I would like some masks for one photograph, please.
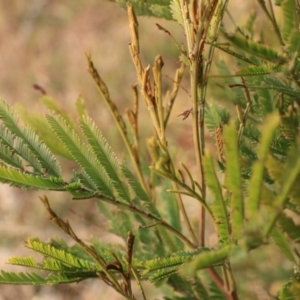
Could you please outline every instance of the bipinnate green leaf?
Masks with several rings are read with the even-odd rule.
[[[170,5],[170,7],[173,19],[179,23],[180,25],[184,26],[184,22],[182,14],[181,4],[180,0],[171,0]]]
[[[66,250],[59,249],[55,247],[43,242],[38,239],[34,238],[36,239],[31,239],[27,240],[26,247],[45,256],[46,257],[50,257],[62,263],[67,266],[71,267],[76,268],[79,270],[96,270],[100,271],[102,268],[94,261],[83,259],[71,253]]]
[[[278,52],[270,48],[268,48],[261,44],[253,42],[254,41],[249,40],[244,37],[237,34],[234,34],[230,35],[224,32],[223,33],[224,37],[233,44],[233,45],[254,56],[274,63],[280,63],[285,60],[284,59]]]
[[[53,153],[59,156],[69,160],[73,160],[72,156],[70,155],[68,151],[56,137],[55,133],[52,131],[47,121],[43,116],[30,112],[30,113],[21,106],[19,106],[18,111],[23,121],[29,126],[41,137],[43,137],[43,141],[49,148],[52,152]]]
[[[290,217],[283,213],[282,213],[278,219],[278,225],[284,233],[285,232],[289,237],[289,238],[293,240],[294,242],[299,244],[300,242],[300,226],[299,224],[295,224],[295,221]]]
[[[275,64],[263,64],[265,65],[257,66],[249,66],[245,68],[239,70],[234,74],[241,76],[255,76],[271,74],[278,72],[281,72],[283,68],[282,67]]]
[[[48,122],[52,129],[60,140],[65,146],[74,159],[79,165],[83,170],[82,175],[85,180],[93,187],[95,191],[99,191],[105,195],[113,197],[113,188],[109,179],[107,175],[104,171],[96,156],[88,145],[82,141],[71,124],[67,123],[67,122],[62,116],[56,115],[47,115],[46,117]],[[86,184],[83,181],[82,184]]]
[[[295,186],[295,182],[299,179],[300,170],[299,147],[297,148],[292,148],[289,154],[287,162],[282,170],[283,174],[283,181],[280,187],[276,197],[273,203],[273,209],[269,216],[269,220],[265,223],[264,230],[264,234],[266,237],[269,235],[277,220],[280,216],[285,207],[288,202],[290,194]]]
[[[149,16],[171,20],[172,16],[169,8],[170,0],[152,0],[148,1],[134,0],[130,0],[129,3],[132,4],[134,8],[137,15],[148,16]],[[121,6],[121,7],[126,8],[126,0],[112,0],[115,2]]]
[[[244,206],[243,191],[241,173],[239,160],[240,154],[238,148],[237,131],[235,123],[231,122],[228,126],[225,127],[224,134],[224,147],[226,162],[226,179],[225,184],[230,193],[230,212],[231,228],[233,236],[237,240],[242,236],[244,217]]]
[[[4,183],[8,183],[15,186],[32,189],[43,190],[65,190],[65,184],[62,178],[56,177],[47,177],[35,175],[32,175],[28,173],[19,171],[15,169],[0,165],[0,182]]]
[[[276,227],[274,227],[270,235],[272,239],[284,256],[289,260],[295,263],[296,263],[296,261],[293,253],[291,247],[291,245],[287,239],[283,232]]]
[[[139,204],[140,206],[145,208],[150,212],[155,215],[155,216],[160,217],[160,215],[157,209],[151,200],[147,192],[144,190],[139,181],[125,164],[121,164],[122,173],[127,181],[129,187],[133,194],[133,196]]]
[[[121,172],[120,163],[115,155],[113,151],[93,121],[89,117],[83,116],[80,121],[80,125],[83,133],[87,140],[90,146],[95,157],[97,157],[99,167],[103,168],[105,172],[109,178],[116,192],[116,196],[127,202],[131,202],[131,198],[127,187],[124,181],[120,178]]]
[[[203,282],[196,276],[192,278],[185,278],[182,276],[177,275],[179,274],[175,274],[168,278],[167,283],[169,285],[174,289],[174,291],[171,295],[169,291],[168,292],[167,297],[164,297],[165,300],[172,300],[179,299],[177,300],[188,299],[210,300],[212,298],[210,298],[207,290],[206,289],[204,282]],[[179,292],[180,296],[176,297],[176,296]]]
[[[38,136],[30,127],[26,126],[23,129],[18,123],[18,118],[14,114],[12,107],[7,104],[3,99],[0,99],[0,119],[2,120],[4,128],[2,128],[1,133],[0,139],[5,146],[14,151],[17,155],[26,160],[29,165],[33,167],[34,171],[41,173],[47,173],[50,175],[59,177],[61,173],[61,169],[59,164],[56,159],[51,152],[44,142],[42,142]]]
[[[227,258],[228,258],[230,254],[233,249],[233,246],[228,245],[224,247],[217,249],[209,249],[209,251],[204,251],[193,258],[190,262],[186,262],[182,268],[183,270],[183,274],[186,276],[194,276],[197,271],[203,269],[211,267],[218,265],[222,265]]]
[[[22,272],[17,272],[19,273],[1,271],[0,276],[0,284],[23,285],[33,285],[37,286],[44,285],[55,285],[63,283],[71,283],[80,281],[89,277],[85,277],[81,276],[83,274],[73,274],[69,276],[65,274],[51,274],[45,278],[44,278],[33,272],[24,273]]]
[[[224,109],[219,106],[214,102],[205,107],[205,124],[208,130],[214,135],[215,135],[215,130],[221,125],[229,123],[230,115],[228,111],[229,110]]]
[[[299,24],[299,15],[298,13],[299,11],[296,6],[296,1],[294,0],[284,0],[281,6],[282,8],[283,15],[282,26],[282,31],[281,29],[283,40],[287,43],[288,43],[290,36],[294,29],[297,29],[297,25]]]
[[[6,272],[2,270],[0,274],[0,284],[4,284],[23,285],[43,285],[47,284],[47,280],[36,274],[31,272],[32,273],[21,273],[23,272],[16,273],[10,272]]]
[[[198,257],[199,253],[208,253],[211,249],[204,247],[191,251],[184,251],[176,252],[171,255],[167,257],[161,257],[149,260],[142,263],[142,267],[144,270],[141,277],[145,278],[155,281],[168,277],[176,273],[182,265],[193,260],[196,257]]]
[[[277,128],[279,124],[279,116],[274,114],[266,118],[264,122],[264,126],[262,129],[262,136],[257,150],[258,160],[253,164],[251,177],[248,183],[248,196],[245,202],[245,212],[250,220],[254,220],[257,218],[257,214],[259,206],[261,199],[262,187],[264,183],[265,162],[268,156],[270,144]]]
[[[234,51],[229,47],[228,46],[224,46],[215,42],[214,42],[210,44],[217,48],[233,57],[234,57],[238,59],[251,65],[256,65],[256,63],[249,58],[244,55],[242,55]],[[221,62],[216,62],[217,64]],[[224,73],[223,75],[225,75]]]
[[[230,239],[230,227],[228,217],[227,208],[226,208],[222,193],[222,189],[218,178],[215,171],[211,155],[207,151],[204,156],[203,165],[206,177],[206,183],[212,194],[212,202],[209,206],[211,210],[212,214],[214,218],[214,223],[219,236],[220,242],[227,244]]]
[[[0,159],[4,164],[20,170],[24,170],[24,168],[22,160],[17,154],[18,153],[13,152],[13,148],[8,145],[2,140],[0,140]]]

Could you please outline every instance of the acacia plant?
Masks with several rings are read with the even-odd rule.
[[[46,242],[33,238],[27,240],[26,246],[44,257],[38,262],[31,257],[12,257],[8,263],[45,271],[45,276],[35,272],[17,273],[1,271],[0,284],[50,285],[75,282],[90,278],[103,281],[127,299],[149,299],[142,286],[145,279],[154,282],[165,299],[258,299],[251,287],[247,286],[247,268],[238,264],[267,249],[276,249],[282,252],[282,261],[290,262],[285,278],[278,276],[281,285],[277,290],[277,299],[300,299],[299,255],[300,227],[295,221],[300,216],[300,158],[299,114],[300,100],[300,39],[299,4],[298,0],[256,1],[269,26],[267,34],[258,27],[256,13],[250,14],[245,25],[235,25],[234,32],[228,32],[223,20],[226,15],[235,24],[234,18],[227,8],[228,0],[192,0],[128,1],[116,0],[121,6],[127,7],[131,37],[129,48],[136,71],[138,84],[134,89],[134,106],[128,109],[126,116],[121,115],[91,57],[87,54],[88,70],[114,120],[127,151],[125,156],[130,163],[120,162],[94,122],[88,115],[82,102],[77,105],[78,121],[74,120],[49,98],[44,101],[50,112],[45,117],[27,116],[23,118],[27,126],[21,127],[13,109],[4,100],[0,101],[0,118],[2,122],[0,134],[0,181],[23,189],[64,191],[71,194],[74,200],[86,201],[97,198],[99,211],[110,220],[110,231],[124,240],[124,245],[103,244],[100,238],[85,242],[74,232],[70,223],[64,220],[52,209],[47,196],[40,197],[51,220],[76,242],[71,247],[59,238]],[[153,66],[144,66],[140,57],[138,14],[168,19],[181,24],[187,41],[183,46],[175,40],[171,30],[157,24],[159,34],[170,35],[170,42],[177,45],[181,64],[175,73],[172,88],[165,93],[162,80],[163,58],[159,55],[155,58]],[[182,115],[186,122],[192,122],[195,164],[188,158],[181,163],[173,153],[166,131],[184,74],[189,78],[189,107]],[[139,105],[148,107],[148,123],[153,125],[153,135],[146,140],[148,156],[140,149],[146,138],[139,134]],[[56,156],[63,156],[78,164],[70,180],[63,179],[61,168]],[[186,211],[186,197],[191,198],[199,209],[199,218],[195,223]],[[215,245],[207,245],[208,223],[213,223],[218,240]],[[215,139],[215,154],[207,150],[207,132]],[[211,86],[220,87],[221,103],[212,100],[219,89],[211,89],[209,101],[208,93]],[[254,269],[256,276],[264,272],[264,264]],[[281,263],[275,263],[273,273],[282,272]],[[47,135],[37,135],[37,128],[43,128]],[[189,169],[190,164],[196,165],[195,172]],[[122,214],[116,216],[115,209],[122,210]],[[138,289],[132,289],[133,282],[137,283]],[[57,138],[62,146],[54,144]]]

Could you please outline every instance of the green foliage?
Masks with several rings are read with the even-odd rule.
[[[128,2],[133,5],[133,6],[135,10],[138,15],[156,17],[171,20],[172,18],[169,7],[171,1],[169,0],[153,0],[145,2],[146,1],[132,0]],[[124,0],[112,0],[115,2],[121,6],[121,7],[126,8],[126,1]]]
[[[139,95],[136,88],[133,108],[127,108],[128,123],[123,117],[89,55],[87,55],[89,71],[112,115],[126,149],[121,161],[86,110],[83,99],[78,99],[76,106],[78,117],[77,121],[50,97],[43,97],[42,102],[49,111],[44,118],[19,109],[26,126],[20,126],[14,110],[4,100],[0,100],[0,182],[24,189],[67,191],[76,200],[96,198],[99,210],[109,221],[109,231],[123,239],[123,244],[113,245],[104,243],[96,237],[86,243],[77,236],[70,224],[54,212],[47,197],[40,198],[52,221],[76,243],[72,247],[59,239],[43,242],[37,239],[28,239],[26,246],[43,257],[40,263],[31,257],[12,257],[7,263],[44,271],[43,276],[38,273],[17,273],[1,271],[0,284],[48,285],[76,282],[89,278],[101,279],[127,299],[136,299],[132,287],[133,279],[138,283],[143,300],[148,298],[143,288],[143,280],[150,280],[167,291],[163,299],[254,299],[255,295],[247,285],[246,267],[241,281],[235,273],[239,271],[238,263],[247,261],[256,249],[275,248],[289,264],[290,278],[281,279],[282,287],[278,299],[297,299],[299,295],[299,253],[300,229],[296,219],[300,216],[300,139],[299,135],[300,55],[299,8],[294,0],[276,1],[283,16],[282,24],[278,24],[272,7],[267,7],[264,1],[257,1],[272,28],[275,41],[264,42],[264,32],[257,32],[257,15],[252,12],[244,26],[237,26],[234,33],[229,34],[221,23],[229,1],[136,1],[115,0],[123,7],[128,7],[131,41],[129,47],[136,70],[141,97],[150,114],[143,123],[153,127],[153,135],[147,139],[148,154],[144,153],[139,128]],[[157,55],[153,68],[143,68],[140,55],[138,24],[135,13],[173,20],[181,25],[187,40],[186,45],[180,46],[179,58],[185,62],[177,71],[172,89],[163,94],[163,59]],[[167,127],[185,67],[189,69],[191,108],[179,115],[192,122],[195,157],[175,156]],[[69,159],[76,165],[71,177],[63,178],[59,156]],[[186,196],[194,203],[192,209],[200,207],[199,219],[193,221],[186,207]],[[208,95],[213,97],[217,91],[221,87],[222,101],[208,101]],[[211,246],[206,238],[213,231],[217,239]],[[215,60],[214,52],[222,52],[222,60]],[[208,142],[207,133],[211,135],[216,146]],[[166,33],[179,45],[170,32],[160,27]],[[254,270],[259,276],[264,265]],[[296,270],[293,275],[292,264]]]

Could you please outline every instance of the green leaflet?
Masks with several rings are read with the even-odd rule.
[[[119,197],[126,202],[130,202],[131,198],[127,187],[123,180],[120,177],[120,164],[117,159],[114,153],[99,130],[94,123],[89,117],[83,116],[80,121],[80,125],[83,133],[87,140],[92,150],[95,157],[97,157],[99,167],[101,166],[104,170],[107,175],[110,179],[112,185],[117,193],[116,197]]]
[[[226,53],[240,60],[252,65],[256,65],[252,60],[245,56],[235,52],[232,50],[231,50],[229,46],[226,47],[222,45],[219,45],[219,44],[215,42],[210,44],[217,48]]]
[[[98,277],[97,272],[101,272],[102,268],[94,261],[93,262],[89,256],[88,260],[81,258],[78,251],[76,255],[72,254],[68,249],[60,249],[45,243],[37,239],[29,239],[27,242],[27,247],[36,252],[38,252],[45,256],[41,263],[37,263],[32,257],[18,258],[20,257],[13,257],[9,259],[8,263],[14,265],[18,265],[46,271],[49,273],[46,278],[44,278],[34,273],[17,273],[1,271],[0,278],[0,284],[18,284],[25,285],[23,284],[34,285],[51,285],[55,284],[77,282],[84,279],[94,277]]]
[[[0,160],[5,164],[17,169],[23,170],[24,168],[21,158],[16,154],[18,153],[14,153],[12,147],[10,147],[10,145],[5,144],[5,141],[1,140],[0,141]]]
[[[226,110],[220,107],[214,102],[205,107],[205,123],[208,130],[214,135],[215,131],[219,126],[220,125],[226,124],[229,122],[230,116],[228,110]]]
[[[267,236],[269,235],[277,220],[280,216],[282,211],[285,207],[288,202],[289,198],[288,198],[292,192],[295,187],[295,183],[299,177],[300,169],[299,151],[299,147],[293,150],[289,153],[288,160],[283,170],[282,169],[283,175],[283,180],[279,190],[275,198],[273,205],[273,209],[269,217],[269,222],[266,223],[264,227],[264,235]]]
[[[254,55],[255,57],[259,57],[268,61],[276,63],[282,63],[283,60],[284,62],[284,58],[278,54],[278,52],[270,48],[268,48],[261,44],[256,43],[250,40],[248,40],[243,37],[236,34],[230,35],[224,32],[223,33],[223,34],[227,40],[231,42],[232,44],[250,54]]]
[[[284,0],[282,4],[283,17],[282,24],[282,36],[285,42],[288,42],[291,34],[293,30],[298,27],[297,26],[299,21],[299,17],[297,15],[298,10],[297,9],[295,0]]]
[[[207,253],[211,250],[208,248],[200,248],[193,251],[182,251],[174,253],[168,257],[161,257],[154,259],[149,260],[142,263],[144,270],[142,274],[143,278],[152,280],[153,281],[160,280],[164,278],[168,277],[176,273],[182,265],[186,263],[191,261],[201,253]]]
[[[47,257],[50,257],[62,263],[67,266],[79,269],[94,270],[101,270],[101,266],[100,268],[96,263],[97,262],[92,262],[89,260],[85,260],[78,257],[78,255],[76,256],[72,254],[65,250],[59,249],[55,247],[45,243],[37,239],[31,239],[27,240],[26,246],[30,249],[42,254]]]
[[[292,97],[296,97],[296,98],[300,96],[300,92],[297,91],[292,88],[291,88],[287,86],[269,85],[263,85],[259,86],[255,85],[248,85],[248,88],[252,90],[262,89],[273,90],[277,91]]]
[[[180,25],[184,26],[184,21],[182,15],[182,8],[181,10],[180,0],[172,0],[170,4],[170,7],[173,19],[179,23]]]
[[[249,66],[240,70],[235,73],[236,75],[245,76],[252,76],[265,75],[278,72],[281,72],[283,68],[282,67],[275,64],[268,64],[270,65],[264,64],[266,65],[256,66]]]
[[[83,170],[82,176],[90,185],[94,187],[94,191],[99,191],[105,195],[113,197],[113,188],[108,176],[103,170],[96,156],[88,145],[84,144],[70,124],[67,123],[65,119],[61,116],[53,115],[47,115],[46,117],[52,129],[56,134],[60,140],[65,146],[74,159],[80,166]],[[86,182],[81,182],[84,184]]]
[[[232,234],[236,240],[242,237],[243,226],[244,218],[244,206],[243,191],[241,175],[239,160],[238,142],[237,137],[236,127],[233,121],[230,125],[225,127],[224,138],[225,144],[224,151],[225,149],[226,165],[226,179],[225,183],[230,193],[230,210]]]
[[[209,206],[212,212],[214,219],[214,224],[219,235],[220,242],[227,244],[230,239],[230,229],[227,210],[225,204],[225,202],[223,198],[222,191],[219,180],[215,172],[211,155],[207,152],[204,157],[203,164],[204,169],[206,177],[206,183],[212,193],[213,197],[212,203]]]
[[[27,173],[19,171],[15,169],[6,167],[0,164],[0,182],[7,183],[16,186],[25,188],[29,188],[41,190],[65,190],[65,184],[62,178],[50,177],[46,177],[35,175],[31,175]]]
[[[182,230],[181,222],[180,217],[180,212],[178,203],[175,196],[172,194],[167,192],[163,192],[162,195],[162,199],[164,199],[163,203],[162,204],[166,213],[166,218],[173,227],[180,231]],[[167,191],[171,186],[172,185],[166,183],[166,184],[162,186],[164,187],[164,191]]]
[[[278,219],[278,223],[283,232],[285,232],[289,237],[291,239],[296,243],[300,244],[300,225],[296,224],[292,218],[282,213]]]
[[[4,100],[0,99],[0,118],[2,121],[5,128],[2,128],[1,133],[0,139],[9,149],[13,149],[18,155],[24,159],[33,167],[36,172],[42,173],[46,172],[50,175],[59,177],[61,173],[61,169],[56,159],[52,154],[48,148],[39,138],[31,128],[27,127],[21,128],[18,124],[18,119],[14,115],[14,113],[12,109]]]
[[[296,263],[293,252],[292,251],[291,246],[285,235],[276,227],[274,227],[271,233],[271,237],[274,242],[278,247],[279,249],[283,254],[286,258],[295,263]]]
[[[148,16],[152,16],[169,20],[173,19],[172,18],[169,7],[170,3],[170,0],[153,0],[147,1],[135,0],[131,0],[128,2],[134,6],[135,12],[139,15]],[[112,0],[124,8],[126,7],[126,0]]]
[[[229,256],[234,247],[229,245],[222,248],[216,249],[209,249],[209,251],[205,251],[201,253],[196,256],[189,262],[185,263],[184,268],[183,266],[184,272],[184,274],[188,276],[194,275],[198,270],[203,269],[217,265],[223,264],[223,263]]]
[[[292,280],[290,280],[286,283],[285,283],[283,287],[279,293],[278,298],[280,300],[294,300],[295,298],[291,291]]]
[[[42,285],[49,284],[47,280],[34,273],[23,273],[21,272],[17,273],[1,271],[0,276],[0,284],[5,284],[24,285]]]
[[[64,283],[68,283],[77,282],[87,278],[81,276],[81,274],[73,274],[73,276],[68,276],[64,274],[57,274],[59,275],[52,274],[47,277],[48,278],[43,278],[37,274],[32,272],[24,273],[21,272],[17,273],[1,271],[0,276],[0,284],[26,285],[52,285]]]
[[[252,37],[254,29],[254,26],[257,19],[257,14],[254,12],[252,12],[249,16],[247,20],[246,25],[244,26],[248,31],[251,35],[251,37]]]
[[[276,129],[279,123],[279,118],[276,114],[268,116],[264,123],[264,127],[262,131],[262,136],[259,147],[257,151],[258,159],[254,164],[252,169],[252,173],[250,181],[248,183],[248,196],[246,200],[246,213],[249,219],[253,220],[257,217],[257,213],[259,208],[259,206],[261,199],[261,194],[263,182],[264,174],[264,168],[268,153],[271,142]]]
[[[298,54],[295,59],[295,63],[297,66],[297,62],[298,64],[299,62],[300,55],[299,57],[300,51],[300,29],[294,29],[291,34],[289,39],[288,50],[292,55],[292,53],[296,53]],[[295,72],[297,74],[299,74],[299,70],[296,69]],[[299,63],[298,65],[298,69],[299,67]],[[296,61],[298,60],[298,62]]]
[[[43,141],[49,148],[52,152],[53,153],[61,157],[71,160],[73,159],[72,157],[67,150],[58,139],[57,139],[55,134],[51,129],[46,119],[42,116],[32,113],[27,112],[23,107],[19,108],[19,112],[22,118],[22,120],[32,128],[36,131],[39,136],[43,137]]]

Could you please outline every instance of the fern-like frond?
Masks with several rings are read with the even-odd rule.
[[[173,19],[179,23],[180,25],[184,26],[184,21],[182,15],[181,7],[180,5],[180,1],[178,0],[172,0],[170,3],[170,7]]]
[[[261,199],[260,194],[261,196],[262,187],[264,182],[263,177],[264,179],[265,162],[267,158],[269,150],[270,145],[276,129],[277,129],[279,121],[279,117],[276,115],[272,115],[265,120],[265,124],[262,132],[262,136],[259,147],[257,153],[259,160],[255,162],[252,169],[252,173],[250,181],[248,182],[248,186],[247,190],[249,191],[248,196],[245,202],[246,206],[246,212],[249,218],[255,220],[257,216],[257,212],[259,208],[259,204]]]
[[[40,161],[29,146],[27,145],[29,144],[24,144],[24,142],[22,138],[16,137],[14,140],[14,148],[16,152],[17,153],[30,164],[31,167],[33,167],[33,171],[40,173],[43,173],[43,169],[42,165]]]
[[[291,34],[293,30],[297,28],[297,24],[299,20],[299,16],[297,16],[297,12],[298,12],[296,5],[296,1],[294,0],[284,0],[282,4],[283,17],[282,24],[282,36],[284,41],[288,43]]]
[[[0,99],[0,118],[3,122],[4,125],[11,133],[15,138],[15,140],[11,147],[15,148],[19,155],[25,159],[30,164],[40,173],[44,171],[50,175],[56,176],[60,176],[61,172],[60,166],[57,161],[48,148],[39,138],[32,129],[28,127],[22,128],[18,125],[18,119],[14,115],[14,113],[12,109],[4,100]]]
[[[203,167],[205,172],[206,178],[206,183],[208,187],[212,193],[213,197],[212,203],[209,206],[212,212],[214,218],[214,222],[218,233],[221,244],[227,244],[230,239],[230,227],[228,217],[227,209],[225,205],[225,202],[223,198],[222,191],[219,180],[215,172],[212,159],[210,154],[206,153],[204,157],[203,163]]]
[[[171,20],[172,16],[169,9],[170,0],[153,0],[149,1],[129,0],[130,4],[132,4],[134,8],[137,15],[148,16],[149,16]],[[124,8],[126,8],[126,0],[114,0],[112,1],[117,3]]]
[[[29,267],[34,268],[38,265],[37,264],[33,257],[26,257],[22,258],[18,257],[11,257],[7,262],[8,264],[24,266],[25,267]]]
[[[248,30],[248,31],[251,35],[251,36],[253,35],[254,27],[255,23],[257,19],[257,14],[254,12],[252,12],[249,16],[245,25],[244,28]]]
[[[292,218],[282,213],[278,220],[278,222],[280,227],[293,241],[297,243],[300,243],[300,225],[296,224]]]
[[[15,169],[0,165],[0,182],[7,183],[11,184],[11,185],[25,188],[43,190],[65,190],[65,185],[63,179],[58,177],[46,177],[34,175],[27,173],[19,171]]]
[[[106,173],[102,169],[99,163],[97,158],[88,145],[84,144],[74,129],[62,116],[54,115],[47,115],[46,117],[52,129],[57,135],[60,140],[65,146],[74,159],[80,166],[84,171],[82,174],[83,178],[92,186],[94,187],[94,190],[98,190],[104,194],[113,197],[113,189],[109,180]],[[82,184],[86,184],[83,181]]]
[[[166,213],[166,218],[173,227],[180,231],[182,230],[182,226],[180,216],[180,211],[178,203],[175,197],[170,193],[166,191],[170,188],[171,188],[171,184],[166,182],[163,186],[163,191],[161,195],[162,199],[164,199],[163,203],[164,209]]]
[[[53,246],[52,246],[37,239],[30,239],[28,240],[27,241],[26,246],[34,251],[42,254],[47,257],[50,257],[64,264],[64,265],[79,269],[88,270],[96,270],[100,271],[102,269],[99,265],[94,262],[94,263],[89,260],[82,259],[70,253],[65,250],[58,249]]]
[[[71,156],[67,150],[56,137],[55,133],[52,131],[47,121],[44,117],[37,114],[35,114],[31,112],[30,113],[22,107],[19,107],[18,111],[23,121],[35,131],[41,137],[43,137],[43,141],[49,148],[52,152],[54,154],[67,159],[69,160],[73,160],[72,156]]]
[[[241,69],[235,73],[236,75],[243,76],[254,76],[271,74],[282,71],[283,67],[275,64],[270,64],[268,65],[264,64],[266,65],[256,66],[249,66],[245,68]]]
[[[156,17],[165,19],[170,20],[172,20],[172,15],[168,6],[166,5],[161,5],[161,1],[159,4],[154,4],[150,6],[150,10],[152,14]]]
[[[200,253],[196,256],[190,262],[186,262],[184,266],[183,266],[185,274],[189,276],[190,275],[194,275],[196,271],[210,267],[218,265],[222,265],[224,262],[228,257],[233,249],[233,248],[234,247],[229,245],[222,248],[216,249],[210,249],[209,251],[205,251],[201,253]]]
[[[175,294],[180,293],[181,297],[177,298],[178,300],[181,299],[193,299],[210,300],[208,293],[204,285],[201,280],[197,277],[191,278],[186,279],[179,275],[175,274],[171,276],[167,279],[167,284],[173,287]],[[168,297],[164,297],[165,300],[172,300],[176,299],[174,294],[172,295],[168,294]]]
[[[7,165],[8,165],[17,169],[24,170],[24,167],[21,159],[20,158],[14,150],[9,146],[7,146],[4,142],[3,144],[3,140],[0,140],[0,161],[1,161]]]
[[[153,281],[160,280],[164,278],[168,277],[176,273],[181,266],[185,263],[189,262],[198,255],[202,253],[210,251],[210,249],[202,247],[194,251],[183,251],[174,253],[168,257],[162,257],[143,262],[143,269],[146,269],[142,273],[143,278],[149,279]]]
[[[120,163],[115,155],[113,151],[93,121],[88,117],[85,116],[81,118],[80,123],[82,131],[88,142],[94,154],[97,158],[99,167],[101,166],[105,171],[117,193],[116,197],[119,197],[126,202],[130,202],[130,197],[128,189],[126,185],[120,178]]]
[[[264,231],[264,236],[267,237],[271,232],[275,225],[278,218],[288,202],[289,198],[288,198],[292,191],[295,184],[299,178],[300,168],[299,152],[299,148],[292,148],[288,156],[287,162],[283,170],[282,169],[283,175],[283,181],[273,203],[273,207],[274,207],[273,211],[269,214],[269,218],[268,222],[265,222]]]
[[[48,257],[44,259],[42,263],[38,263],[31,257],[26,257],[22,258],[18,257],[11,257],[7,262],[7,263],[12,265],[16,265],[38,269],[45,271],[57,272],[62,273],[72,272],[73,273],[79,270],[78,269],[78,268],[74,269],[67,267],[63,264],[55,259],[50,258]]]
[[[292,97],[300,97],[300,92],[297,91],[293,89],[288,87],[272,86],[265,85],[261,86],[255,86],[249,85],[248,88],[251,89],[255,90],[259,89],[263,89],[274,90],[282,93]]]
[[[236,34],[230,35],[224,32],[223,33],[223,34],[227,40],[229,40],[232,44],[241,49],[247,53],[251,54],[256,57],[259,57],[268,61],[275,63],[280,63],[285,60],[284,59],[283,57],[278,54],[278,52],[270,48],[268,48],[261,44],[253,42],[253,41],[245,39],[245,38]]]
[[[290,53],[298,56],[295,59],[295,63],[294,61],[295,67],[294,65],[295,74],[299,75],[299,63],[300,45],[300,30],[299,28],[295,28],[292,32],[289,39],[288,50]]]
[[[153,204],[149,196],[145,190],[143,188],[140,183],[137,179],[125,164],[122,164],[121,167],[122,172],[124,176],[128,181],[128,183],[129,187],[134,194],[137,199],[139,203],[139,205],[141,205],[146,208],[150,212],[154,214],[154,215],[158,217],[160,216],[158,211],[154,205]]]
[[[223,125],[228,123],[230,118],[230,115],[228,111],[220,107],[214,102],[209,105],[206,106],[205,111],[205,123],[208,130],[212,133],[214,133],[217,128],[218,128],[220,124]]]
[[[291,261],[295,263],[296,263],[293,252],[292,251],[291,246],[289,242],[283,232],[276,227],[274,227],[271,233],[271,237],[274,242],[285,257]]]
[[[34,273],[23,273],[21,272],[17,273],[1,271],[0,276],[0,284],[5,284],[24,285],[44,285],[48,283],[47,280]]]
[[[68,276],[65,274],[51,274],[46,278],[44,278],[35,273],[31,272],[25,273],[20,272],[18,273],[1,271],[0,276],[0,284],[26,285],[52,285],[64,283],[68,283],[77,282],[82,280],[86,278],[87,277],[82,277],[81,274],[73,274]]]
[[[244,218],[244,205],[242,181],[239,160],[238,142],[237,135],[236,124],[232,123],[226,127],[224,134],[225,148],[224,146],[226,161],[226,186],[230,192],[230,207],[231,225],[232,233],[235,239],[237,240],[242,237],[242,233]]]
[[[244,55],[238,53],[232,50],[231,50],[229,46],[224,46],[219,44],[215,42],[210,44],[217,48],[233,57],[234,57],[240,60],[252,65],[256,65],[256,63],[249,58]]]

